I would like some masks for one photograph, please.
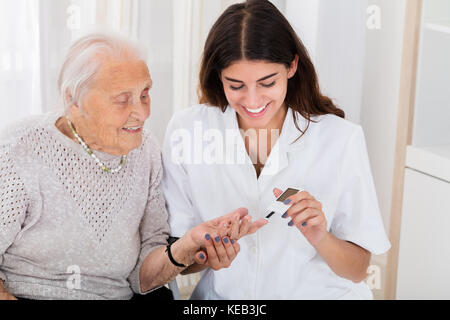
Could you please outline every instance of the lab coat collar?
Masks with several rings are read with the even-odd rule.
[[[275,175],[289,165],[290,154],[306,147],[308,139],[308,132],[296,141],[302,133],[295,126],[293,115],[295,112],[299,128],[304,131],[307,126],[307,120],[299,113],[289,108],[288,109],[283,125],[281,133],[279,138],[271,153],[261,174],[261,176],[266,175]],[[226,119],[226,128],[229,129],[239,130],[237,115],[235,110],[230,106],[228,106],[224,112]],[[246,152],[242,139],[234,141],[244,146],[244,152]]]

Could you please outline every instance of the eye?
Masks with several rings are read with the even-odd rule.
[[[122,105],[126,105],[127,104],[129,100],[129,96],[125,94],[118,96],[114,101],[114,103]]]
[[[143,100],[145,100],[149,99],[149,92],[151,88],[146,88],[146,90],[145,88],[141,94],[140,98]]]
[[[116,100],[116,103],[122,105],[126,105],[128,103],[128,99],[127,98],[125,99],[120,99]]]
[[[276,82],[274,80],[272,83],[266,84],[262,84],[261,82],[261,86],[266,87],[264,88],[269,88],[274,86]]]
[[[238,87],[232,86],[230,86],[230,89],[236,91],[241,89],[245,86],[243,85],[242,85]]]
[[[141,98],[144,99],[148,98],[149,96],[149,89],[147,89],[143,91],[141,95]]]

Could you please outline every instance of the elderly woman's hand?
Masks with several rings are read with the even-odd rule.
[[[245,236],[253,233],[269,222],[265,219],[260,219],[254,222],[251,221],[251,216],[248,216],[248,210],[245,208],[240,208],[230,213],[212,220],[204,222],[188,231],[189,235],[194,242],[201,247],[205,247],[204,244],[208,234],[212,238],[228,236],[234,240],[237,240]]]
[[[3,300],[19,300],[6,291],[6,289],[4,288],[2,280],[0,280],[0,301]]]
[[[260,219],[252,223],[252,217],[248,215],[248,210],[244,208],[240,208],[231,213],[200,225],[192,230],[196,236],[202,237],[204,233],[204,239],[197,239],[197,241],[203,241],[203,245],[204,249],[199,251],[195,256],[196,263],[217,270],[229,267],[241,249],[237,240],[247,235],[254,233],[267,223],[268,221],[264,219]]]

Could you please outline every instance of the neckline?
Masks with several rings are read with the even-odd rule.
[[[46,120],[47,127],[52,134],[60,143],[81,155],[90,156],[79,143],[73,140],[64,134],[56,127],[56,123],[59,118],[64,117],[63,113],[57,112],[50,112],[47,121]],[[102,161],[120,160],[122,156],[113,155],[100,151],[92,149],[93,153]]]

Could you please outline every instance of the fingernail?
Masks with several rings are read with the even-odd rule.
[[[288,224],[288,226],[293,226],[294,225],[293,221],[290,221]]]
[[[233,245],[235,241],[232,239],[231,238],[231,242]]]
[[[307,224],[307,222],[305,222],[301,224],[303,225],[301,226],[305,227]]]
[[[228,243],[228,238],[224,237],[226,238],[223,238],[224,243]]]
[[[282,218],[286,218],[287,217],[287,213],[284,213],[282,216]]]
[[[200,257],[202,260],[205,258],[203,254],[201,252]]]
[[[216,242],[219,242],[220,241],[220,237],[218,235],[215,239]]]
[[[290,203],[291,201],[292,200],[288,199],[284,201],[284,205],[285,203],[286,205]]]
[[[210,240],[211,238],[209,234],[206,234],[205,237],[206,240]]]

